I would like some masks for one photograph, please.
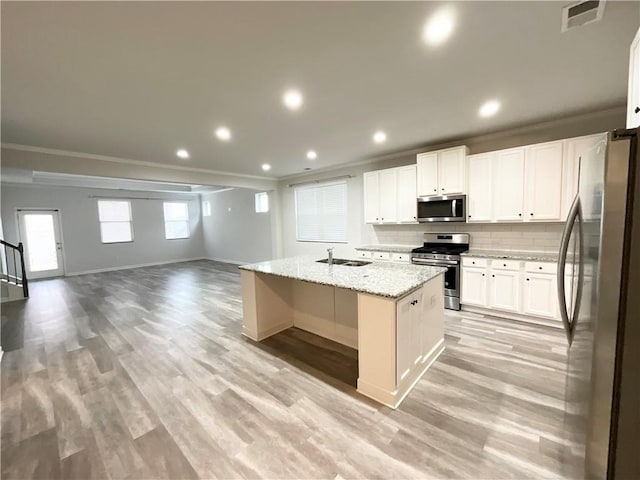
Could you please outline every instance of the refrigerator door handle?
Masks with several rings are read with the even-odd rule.
[[[578,272],[578,281],[576,291],[576,298],[573,312],[570,323],[570,330],[569,328],[570,339],[569,344],[571,344],[573,340],[579,316],[582,299],[582,295],[584,280],[584,242],[583,219],[581,203],[578,208],[577,214],[579,233],[579,245],[578,249],[579,253]]]
[[[557,272],[557,292],[560,309],[560,315],[569,345],[571,345],[573,336],[572,333],[572,327],[567,306],[566,298],[565,281],[564,281],[569,244],[575,220],[578,216],[581,210],[579,196],[577,195],[570,209],[563,233],[560,245]]]

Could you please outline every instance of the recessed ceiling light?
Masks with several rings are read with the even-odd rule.
[[[455,16],[452,7],[444,7],[435,12],[426,22],[423,28],[423,39],[428,45],[435,46],[442,44],[450,36],[453,31],[455,20]]]
[[[374,133],[373,137],[373,141],[378,144],[383,143],[386,141],[387,137],[385,132],[381,131],[378,131]]]
[[[479,109],[478,114],[482,117],[489,117],[495,115],[499,111],[500,107],[500,103],[496,100],[491,100],[484,103]]]
[[[230,130],[226,127],[222,126],[224,127],[219,127],[215,132],[215,133],[218,138],[219,139],[223,141],[227,141],[231,139],[231,134]]]
[[[301,93],[295,89],[290,89],[285,92],[283,96],[283,101],[286,107],[292,110],[296,110],[300,108],[303,102],[303,98]]]
[[[266,163],[262,165],[262,170],[265,171],[269,171],[271,169],[271,165]]]
[[[317,153],[313,150],[309,150],[306,155],[308,159],[313,160],[317,158]]]
[[[176,153],[177,156],[182,159],[188,159],[190,156],[187,150],[183,149],[179,149]]]

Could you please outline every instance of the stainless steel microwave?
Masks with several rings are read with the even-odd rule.
[[[418,222],[466,222],[466,195],[448,195],[446,196],[440,196],[418,197],[417,204]]]

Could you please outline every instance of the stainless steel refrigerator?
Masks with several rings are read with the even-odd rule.
[[[581,155],[578,168],[578,193],[574,200],[564,229],[558,265],[558,300],[569,347],[567,368],[564,425],[565,432],[563,462],[566,476],[572,478],[609,478],[640,479],[640,202],[638,130],[618,130],[602,135],[596,146]]]

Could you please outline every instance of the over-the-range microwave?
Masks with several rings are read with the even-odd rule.
[[[438,196],[418,197],[417,204],[418,222],[466,222],[466,195],[447,195],[445,196]]]

